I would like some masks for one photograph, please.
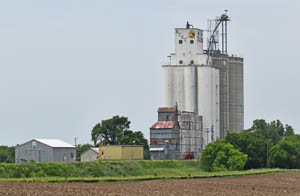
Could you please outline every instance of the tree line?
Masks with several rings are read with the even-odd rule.
[[[289,125],[284,125],[278,120],[268,123],[262,119],[254,120],[252,127],[238,133],[236,132],[228,132],[223,140],[217,140],[217,141],[206,146],[202,153],[200,162],[203,169],[209,171],[232,170],[252,169],[261,168],[277,168],[275,167],[284,168],[300,168],[300,135],[296,135],[293,128]]]

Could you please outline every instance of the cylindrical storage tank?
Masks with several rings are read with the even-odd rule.
[[[229,57],[228,72],[228,81],[229,97],[228,101],[229,103],[229,130],[231,131],[238,132],[244,129],[244,88],[243,83],[244,85],[243,78],[243,58],[237,57]]]
[[[173,68],[168,66],[163,66],[162,69],[162,88],[163,106],[166,107],[170,107],[174,106],[173,99]]]
[[[184,111],[193,112],[197,112],[197,108],[196,104],[197,102],[196,97],[196,67],[194,66],[188,66],[184,67],[184,102],[185,100],[183,108]]]
[[[215,96],[216,100],[216,109],[215,107],[216,115],[216,121],[215,130],[218,130],[214,133],[216,133],[215,137],[216,139],[220,138],[220,88],[219,90],[220,86],[220,79],[219,74],[220,74],[218,69],[215,69],[215,79],[216,83],[215,86],[216,92]]]
[[[185,93],[184,76],[184,67],[179,66],[177,67],[173,67],[173,93],[172,97],[173,107],[177,103],[179,111],[180,110],[185,110]]]
[[[216,139],[219,135],[219,94],[218,90],[219,78],[219,73],[217,69],[210,67],[204,66],[200,66],[197,68],[198,76],[198,115],[203,116],[203,130],[204,132],[203,136],[204,142],[204,146]]]
[[[196,71],[197,71],[195,66],[171,66],[173,67],[167,66],[163,66],[163,81],[163,93],[162,91],[163,97],[163,106],[168,107],[174,107],[177,103],[179,111],[197,112],[197,100],[196,96],[197,90],[197,83],[196,85],[197,78]]]

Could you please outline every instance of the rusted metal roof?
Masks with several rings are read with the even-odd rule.
[[[155,123],[151,128],[152,129],[172,129],[174,127],[175,123],[175,121],[159,121]]]
[[[174,107],[160,107],[159,109],[158,107],[158,112],[176,112],[176,108]]]

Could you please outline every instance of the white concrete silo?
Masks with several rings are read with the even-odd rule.
[[[196,96],[197,87],[196,80],[197,82],[196,67],[194,66],[163,66],[162,72],[163,74],[163,106],[170,107],[174,107],[177,103],[178,109],[182,111],[197,112],[197,94]]]
[[[168,66],[163,66],[162,69],[162,92],[163,102],[163,106],[169,107],[174,106],[173,97],[173,76],[172,67]]]
[[[203,127],[205,139],[208,140],[205,145],[213,140],[216,140],[216,138],[219,138],[219,95],[219,70],[212,67],[204,66],[199,66],[197,71],[198,75],[198,82],[197,86],[198,96],[198,115],[203,116]]]
[[[219,99],[219,70],[213,67],[206,65],[208,57],[203,50],[203,34],[202,30],[195,28],[175,28],[175,53],[171,54],[170,65],[162,65],[163,95],[163,106],[168,107],[173,107],[177,105],[179,111],[193,112],[197,116],[202,116],[203,122],[203,132],[204,140],[203,144],[206,145],[220,136],[219,129],[220,128],[219,121],[220,116]]]

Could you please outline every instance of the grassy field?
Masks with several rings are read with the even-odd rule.
[[[95,161],[93,162],[85,162],[63,163],[44,163],[22,164],[0,164],[0,178],[21,178],[44,177],[113,177],[143,176],[153,176],[162,175],[166,176],[175,175],[184,175],[190,173],[195,173],[196,169],[196,161]]]
[[[205,172],[196,167],[196,161],[94,161],[96,162],[82,163],[54,163],[32,164],[0,164],[0,182],[104,182],[127,181],[136,181],[160,179],[177,179],[198,178],[221,177],[226,177],[263,174],[285,172],[294,172],[300,170],[272,169],[263,169],[255,170],[237,171],[215,172]]]

